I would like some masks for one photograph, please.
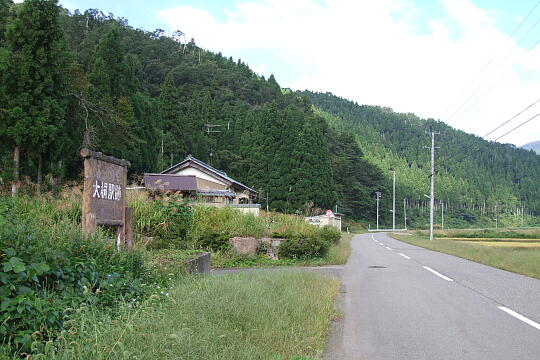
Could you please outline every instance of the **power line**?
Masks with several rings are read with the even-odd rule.
[[[540,113],[538,113],[524,122],[517,126],[511,130],[502,135],[493,141],[496,141],[507,135],[517,129],[529,122],[536,118],[536,117],[540,116]]]
[[[538,99],[524,109],[519,112],[511,118],[508,120],[504,122],[491,131],[487,133],[487,134],[483,136],[484,138],[488,136],[497,130],[511,121],[524,112],[529,109],[537,103],[540,102],[540,99]]]
[[[502,79],[506,77],[511,70],[527,56],[530,54],[530,50],[526,52],[509,68],[494,82],[490,85],[488,89],[478,97],[477,96],[476,100],[463,110],[459,116],[461,116],[465,113],[475,105],[497,85]],[[540,42],[540,37],[535,43],[532,48],[533,50]],[[482,84],[482,85],[476,89],[478,90],[487,82],[487,78]],[[463,103],[464,106],[472,97],[472,96]],[[530,74],[532,70],[531,70],[525,74],[527,75]],[[454,113],[449,119],[456,114]],[[520,77],[521,80],[524,77]],[[540,18],[539,21],[540,23]]]
[[[456,99],[453,103],[457,103],[460,98],[464,95],[485,70],[489,67],[498,56],[498,52],[495,52],[491,59],[484,65],[476,75],[468,84]],[[529,12],[526,16],[521,22],[513,31],[503,44],[502,48],[504,48],[506,45],[523,25],[540,4],[540,1],[538,1]],[[443,112],[443,116],[452,108],[453,104],[452,104]],[[525,36],[529,34],[532,29],[538,22],[526,33]],[[511,51],[513,51],[519,44],[519,43],[514,46]],[[524,37],[519,41],[521,42]]]
[[[470,97],[465,100],[448,119],[451,119],[455,115],[460,112],[462,113],[458,116],[461,116],[471,108],[475,105],[497,85],[510,71],[528,55],[530,54],[530,51],[536,47],[540,41],[540,37],[532,47],[531,50],[528,50],[515,62],[494,82],[489,86],[485,92],[474,100],[471,104],[462,111],[460,111],[473,97],[490,79],[490,77],[488,77],[471,93]],[[540,17],[539,19],[536,24],[540,23]]]

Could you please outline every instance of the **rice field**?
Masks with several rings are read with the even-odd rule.
[[[504,237],[503,234],[508,234],[508,232],[499,233],[499,234],[494,232],[482,237],[457,237],[445,236],[443,240],[449,240],[461,242],[461,243],[477,245],[493,247],[522,248],[540,248],[540,239],[536,238],[527,238],[525,233],[521,233],[517,232],[510,235],[514,237]],[[496,236],[500,234],[502,236]]]
[[[406,243],[449,254],[467,259],[509,271],[540,279],[540,239],[535,238],[538,234],[538,228],[533,231],[512,233],[510,237],[504,236],[504,232],[488,231],[485,237],[478,236],[478,231],[461,236],[463,230],[458,230],[446,237],[436,233],[434,241],[430,241],[428,236],[421,232],[412,233],[410,237],[402,234],[391,234],[391,236]]]
[[[540,242],[532,242],[510,241],[463,241],[463,243],[478,245],[496,247],[501,247],[522,248],[540,248]]]

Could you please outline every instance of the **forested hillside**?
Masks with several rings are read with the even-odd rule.
[[[244,62],[207,51],[197,46],[195,40],[187,41],[180,30],[168,36],[161,30],[149,31],[131,27],[127,20],[104,14],[98,10],[70,13],[52,0],[27,0],[21,4],[0,0],[0,192],[8,193],[13,183],[21,192],[49,191],[68,181],[81,179],[80,148],[86,147],[129,160],[131,181],[136,182],[144,172],[161,171],[190,154],[218,168],[259,191],[261,204],[268,200],[271,209],[306,214],[337,206],[339,211],[355,218],[373,221],[375,217],[375,191],[382,191],[381,222],[390,222],[391,190],[390,169],[397,171],[397,217],[402,218],[403,202],[414,225],[423,226],[427,218],[426,194],[429,190],[429,136],[425,131],[434,130],[441,132],[437,137],[437,207],[443,201],[450,223],[460,227],[471,223],[491,225],[500,218],[508,225],[519,224],[523,213],[533,215],[540,211],[540,194],[537,190],[537,181],[540,176],[540,158],[532,152],[485,140],[452,128],[442,122],[394,112],[389,108],[359,105],[328,93],[296,92],[281,89],[273,75],[267,79],[254,73]]]
[[[181,30],[167,37],[163,30],[148,31],[130,27],[127,20],[104,14],[98,10],[70,13],[51,0],[27,0],[19,5],[9,0],[0,0],[0,187],[5,194],[14,182],[20,191],[49,190],[69,180],[81,180],[81,163],[78,153],[83,146],[129,160],[132,164],[130,175],[135,182],[142,173],[158,171],[180,161],[189,154],[209,163],[259,191],[262,204],[268,198],[271,209],[289,212],[307,213],[335,207],[357,218],[372,218],[376,212],[371,192],[386,186],[379,169],[363,159],[359,145],[345,132],[333,130],[315,111],[307,98],[282,90],[273,76],[266,79],[254,73],[246,64],[200,48],[193,39],[187,42]]]
[[[492,221],[498,216],[506,215],[507,222],[519,223],[522,209],[535,214],[540,210],[540,193],[538,189],[538,180],[540,176],[540,157],[533,152],[517,148],[512,145],[486,141],[479,137],[454,129],[442,122],[431,119],[421,119],[413,114],[394,113],[390,108],[361,105],[328,93],[317,93],[306,91],[297,93],[309,97],[320,114],[325,117],[337,129],[353,132],[370,162],[377,165],[389,177],[391,168],[397,171],[398,197],[401,201],[404,197],[411,208],[426,207],[424,194],[429,194],[430,150],[424,147],[430,145],[431,139],[427,132],[434,130],[441,133],[436,138],[436,190],[436,198],[444,203],[450,212],[459,210],[460,216],[467,222],[476,222],[484,215],[486,221]]]

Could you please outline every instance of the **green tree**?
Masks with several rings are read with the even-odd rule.
[[[10,9],[13,4],[13,0],[0,0],[0,46],[3,46],[3,44],[5,40],[5,33],[6,29],[9,19],[9,15]]]
[[[38,157],[38,184],[41,184],[42,174],[43,155],[55,140],[63,126],[66,103],[67,80],[65,70],[68,66],[68,58],[62,31],[59,22],[59,13],[60,9],[55,0],[27,0],[20,6],[14,19],[7,27],[6,41],[9,52],[5,75],[3,80],[7,103],[5,118],[6,124],[4,132],[13,150],[14,185],[11,192],[16,195],[19,176],[20,153],[22,149]]]

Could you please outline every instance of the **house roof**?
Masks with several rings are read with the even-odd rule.
[[[184,176],[185,175],[165,174],[150,174],[146,173],[148,174],[144,174],[144,183],[146,188],[152,190],[161,190],[184,191],[197,191],[197,185],[196,176],[192,175]]]
[[[197,193],[198,195],[207,196],[215,196],[232,197],[232,198],[236,197],[236,193],[226,190],[198,190]]]
[[[206,172],[210,175],[216,176],[228,182],[253,193],[257,194],[258,192],[251,188],[241,183],[230,177],[223,171],[217,169],[211,166],[200,160],[195,158],[190,154],[181,162],[161,172],[160,174],[169,174],[176,171],[180,170],[184,167],[190,162],[199,166],[202,170]]]

